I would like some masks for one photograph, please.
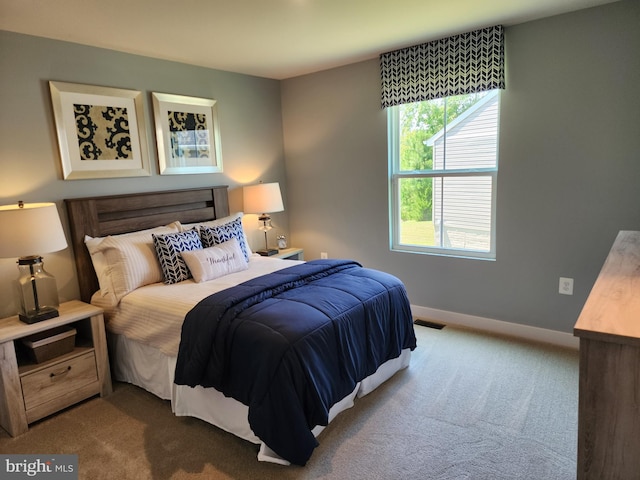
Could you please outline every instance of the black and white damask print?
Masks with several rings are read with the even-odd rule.
[[[74,113],[80,156],[80,160],[127,160],[132,159],[131,137],[129,127],[128,113],[126,108],[90,105],[74,104]]]
[[[397,105],[501,88],[505,88],[504,73],[504,30],[502,26],[494,26],[382,54],[380,60],[382,91],[381,102],[383,108]]]
[[[173,158],[185,158],[189,159],[198,158],[210,158],[209,132],[207,122],[206,115],[193,113],[168,111],[168,117],[171,147],[171,154]]]

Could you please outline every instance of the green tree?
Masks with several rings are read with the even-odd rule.
[[[433,149],[426,144],[427,140],[444,128],[446,122],[451,122],[481,98],[486,93],[476,93],[401,105],[399,109],[400,133],[400,166],[402,171],[418,171],[431,170],[433,166]],[[400,191],[401,201],[401,221],[432,221],[432,178],[426,178],[406,179],[402,182]]]

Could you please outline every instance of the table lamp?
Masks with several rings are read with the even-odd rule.
[[[265,249],[255,252],[263,256],[270,256],[278,253],[278,249],[269,248],[268,244],[267,233],[272,227],[269,213],[279,212],[284,210],[280,188],[277,181],[272,183],[261,183],[256,185],[246,186],[243,187],[244,212],[259,214],[259,220],[263,224],[258,228],[264,231],[265,239]]]
[[[18,261],[19,277],[17,282],[19,298],[19,319],[30,324],[58,316],[58,293],[55,278],[44,270],[41,254],[53,252],[65,249],[67,244],[55,203],[38,203],[26,204],[21,201],[17,204],[0,206],[0,257],[4,258],[19,257]]]

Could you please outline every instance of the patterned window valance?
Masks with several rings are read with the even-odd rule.
[[[503,26],[494,26],[382,54],[380,58],[382,89],[382,107],[427,100],[500,88],[504,88],[504,55]]]

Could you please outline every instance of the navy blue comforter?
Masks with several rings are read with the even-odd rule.
[[[204,299],[187,314],[183,327],[174,381],[181,385],[213,387],[249,407],[249,423],[255,434],[280,456],[294,464],[305,465],[318,443],[310,430],[317,425],[327,425],[330,406],[352,392],[358,382],[375,372],[385,361],[398,357],[403,349],[415,349],[416,343],[409,303],[404,286],[396,277],[379,271],[363,268],[355,262],[343,260],[317,260],[294,266],[254,279]]]

